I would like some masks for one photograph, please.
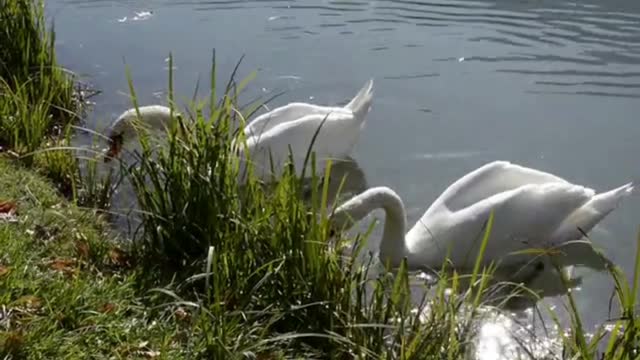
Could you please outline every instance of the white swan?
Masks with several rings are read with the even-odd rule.
[[[323,160],[331,158],[345,158],[352,152],[371,106],[373,95],[373,80],[369,80],[351,101],[345,107],[330,107],[297,102],[280,107],[259,116],[244,127],[246,146],[238,146],[238,154],[241,158],[241,174],[243,176],[247,161],[246,150],[250,155],[250,162],[255,165],[255,174],[264,179],[269,178],[272,160],[275,169],[279,170],[288,158],[290,148],[293,155],[296,169],[301,170],[310,145],[318,127],[322,126],[313,144],[313,149],[319,166]],[[138,134],[134,125],[135,121],[138,117],[135,109],[129,109],[119,116],[111,125],[108,131],[110,145],[105,157],[105,163],[119,155],[123,147],[135,140]],[[140,123],[152,130],[160,130],[170,125],[170,108],[158,105],[139,107]]]
[[[244,130],[246,137],[246,147],[240,145],[239,152],[242,160],[241,165],[241,174],[243,173],[247,162],[246,151],[258,177],[265,179],[271,175],[271,164],[278,173],[291,153],[296,171],[301,172],[310,146],[316,157],[318,170],[322,169],[324,161],[331,158],[343,159],[350,155],[359,138],[359,134],[365,123],[366,116],[370,110],[373,97],[373,80],[369,80],[349,103],[343,107],[321,106],[298,102],[289,104],[261,115],[247,125]]]
[[[382,262],[390,261],[392,266],[398,266],[405,256],[410,268],[425,268],[439,269],[447,256],[456,269],[470,269],[475,261],[483,234],[483,227],[493,209],[494,221],[484,256],[484,263],[500,260],[501,266],[522,266],[532,260],[533,254],[510,254],[524,249],[560,246],[565,255],[558,258],[560,266],[584,266],[603,270],[607,261],[600,257],[586,241],[575,241],[584,237],[579,229],[588,232],[615,208],[621,200],[632,192],[634,184],[630,183],[597,195],[594,190],[570,183],[554,175],[502,161],[496,161],[487,164],[466,175],[447,188],[428,209],[422,217],[405,235],[406,227],[405,209],[401,198],[393,191],[386,187],[371,188],[344,203],[335,210],[332,216],[333,226],[350,225],[378,207],[385,210],[386,218],[379,253]],[[545,266],[539,260],[536,267]]]

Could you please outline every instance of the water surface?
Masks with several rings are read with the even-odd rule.
[[[88,124],[99,131],[129,105],[124,63],[130,66],[141,103],[163,102],[165,95],[169,51],[175,55],[176,92],[190,98],[199,77],[206,85],[212,49],[216,48],[220,76],[229,75],[239,57],[245,55],[240,75],[259,70],[245,99],[286,90],[272,105],[302,100],[332,105],[350,99],[369,77],[375,78],[375,103],[354,157],[366,174],[369,186],[386,185],[395,189],[405,200],[411,225],[450,182],[490,160],[502,159],[545,170],[601,191],[640,177],[640,122],[640,2],[633,0],[585,0],[580,2],[540,0],[458,1],[454,0],[264,1],[178,1],[48,0],[48,16],[55,19],[60,60],[68,67],[87,76],[102,92]],[[631,197],[591,234],[609,257],[631,273],[637,227],[640,222],[640,197]],[[580,270],[584,280],[577,301],[590,327],[608,318],[608,304],[612,286],[605,275]]]

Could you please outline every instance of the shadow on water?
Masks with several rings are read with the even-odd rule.
[[[356,195],[366,190],[368,186],[365,173],[356,160],[351,157],[341,159],[335,159],[332,161],[331,172],[328,181],[328,194],[327,198],[328,202],[327,206],[331,207],[336,204]],[[310,198],[311,189],[309,188],[303,196]],[[316,190],[321,194],[322,188]],[[320,187],[324,186],[321,183]]]

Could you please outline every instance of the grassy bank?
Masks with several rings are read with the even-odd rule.
[[[126,253],[108,238],[106,226],[91,212],[79,209],[60,196],[50,181],[49,181],[4,159],[0,161],[0,199],[16,203],[15,213],[0,223],[0,356],[5,359],[38,358],[60,359],[93,357],[102,355],[126,358],[128,354],[151,350],[140,344],[146,341],[160,347],[173,332],[165,330],[174,325],[152,314],[144,307],[136,277],[136,272],[127,265]],[[150,326],[155,319],[159,325]]]
[[[54,27],[47,29],[44,12],[44,2],[40,0],[0,0],[0,149],[26,166],[31,166],[54,181],[56,185],[65,195],[70,196],[79,191],[81,173],[71,152],[29,154],[47,147],[65,146],[70,144],[73,131],[73,125],[78,123],[86,101],[84,91],[73,74],[60,66],[56,60]]]
[[[368,274],[375,269],[355,264],[350,257],[343,257],[335,248],[356,247],[360,243],[343,240],[326,247],[326,222],[314,220],[314,210],[289,197],[295,178],[272,193],[256,192],[252,200],[265,209],[249,208],[250,213],[235,215],[233,221],[211,225],[213,247],[198,254],[182,253],[187,265],[178,266],[169,254],[178,248],[156,247],[150,234],[140,239],[148,248],[134,248],[116,243],[104,223],[92,211],[80,209],[60,196],[51,182],[5,159],[0,160],[0,250],[0,357],[10,359],[69,358],[262,359],[306,358],[417,359],[460,359],[474,352],[475,325],[484,318],[483,302],[496,289],[487,283],[490,270],[476,273],[477,286],[457,292],[462,277],[443,274],[417,309],[409,304],[409,278],[402,268],[396,276]],[[605,359],[633,359],[637,341],[634,290],[622,277],[616,277],[620,288],[618,299],[624,306],[622,316],[615,322],[614,333]],[[595,345],[604,345],[598,336],[587,338],[574,307],[572,328],[563,341],[567,359],[591,359],[602,353]],[[522,359],[537,358],[523,354]],[[421,318],[418,313],[430,309]],[[266,201],[276,201],[272,207]]]
[[[59,196],[50,182],[5,160],[0,160],[0,200],[13,202],[17,206],[0,224],[0,356],[11,359],[64,358],[114,358],[219,359],[250,358],[251,354],[263,358],[350,358],[352,354],[374,359],[386,354],[391,358],[427,358],[437,353],[455,360],[466,349],[471,329],[461,321],[472,317],[454,316],[463,299],[452,299],[451,308],[445,306],[444,290],[432,300],[443,307],[428,317],[424,324],[418,323],[407,302],[406,274],[395,281],[385,277],[372,281],[372,302],[366,306],[363,296],[365,277],[363,270],[347,270],[339,256],[321,246],[293,239],[291,244],[285,244],[281,238],[240,258],[245,249],[226,249],[208,256],[210,270],[216,271],[206,286],[198,283],[198,275],[179,281],[160,280],[162,273],[148,274],[149,268],[128,257],[131,252],[118,246],[109,238],[106,225],[98,220],[92,212],[79,209]],[[317,255],[317,260],[303,265],[305,255]],[[293,256],[287,256],[285,245],[293,245]],[[391,299],[385,299],[389,290],[393,295]],[[266,248],[273,252],[267,258]],[[300,225],[305,221],[291,220]]]
[[[505,283],[490,283],[493,270],[478,268],[468,276],[442,270],[417,304],[411,302],[410,276],[403,267],[393,274],[375,264],[357,262],[355,257],[366,250],[367,236],[333,236],[327,208],[329,187],[317,177],[305,184],[289,172],[276,184],[264,186],[249,173],[246,185],[238,186],[239,165],[232,148],[238,119],[249,115],[258,104],[238,110],[238,95],[248,82],[230,79],[223,93],[216,94],[217,73],[213,63],[209,96],[202,103],[191,104],[187,115],[168,130],[166,145],[155,149],[145,136],[139,139],[142,152],[111,168],[131,186],[138,202],[141,227],[133,239],[116,239],[95,208],[109,208],[111,174],[98,176],[96,160],[81,170],[71,150],[41,151],[69,143],[78,108],[73,79],[56,64],[51,32],[46,31],[41,7],[24,0],[0,0],[2,66],[0,94],[0,140],[6,152],[0,159],[0,359],[83,358],[242,359],[461,359],[474,354],[477,326],[487,315],[488,302]],[[636,359],[639,339],[636,307],[640,269],[638,264],[631,282],[615,269],[610,270],[616,287],[615,298],[621,311],[612,322],[588,337],[571,293],[566,296],[572,327],[558,336],[566,359]],[[522,359],[542,357],[523,351]],[[173,93],[169,79],[170,104]]]

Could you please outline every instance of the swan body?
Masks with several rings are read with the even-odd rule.
[[[249,162],[254,165],[254,172],[259,178],[266,179],[271,176],[272,163],[274,170],[280,171],[291,153],[296,171],[301,173],[310,145],[320,170],[324,161],[333,158],[343,159],[350,155],[359,138],[360,131],[363,127],[373,99],[373,80],[369,80],[349,103],[343,107],[322,106],[297,102],[280,107],[261,115],[247,125],[244,129],[246,139],[245,146],[239,146],[239,154],[241,158],[241,175]]]
[[[405,256],[411,268],[440,268],[446,259],[450,260],[454,268],[470,270],[475,262],[484,232],[484,227],[493,210],[494,221],[483,259],[485,264],[497,260],[501,266],[525,266],[535,255],[521,250],[559,247],[565,256],[558,256],[560,266],[583,266],[603,270],[607,263],[586,241],[579,241],[583,236],[581,229],[586,233],[616,208],[621,200],[633,192],[633,184],[629,183],[604,193],[597,193],[593,190],[567,181],[551,174],[502,161],[496,161],[487,164],[469,173],[452,184],[437,198],[420,219],[405,235],[406,223],[404,206],[400,197],[392,190],[386,187],[371,188],[344,203],[334,211],[332,218],[339,225],[359,220],[376,208],[385,209],[386,217],[379,253],[383,263],[389,260],[393,266],[398,266]]]

